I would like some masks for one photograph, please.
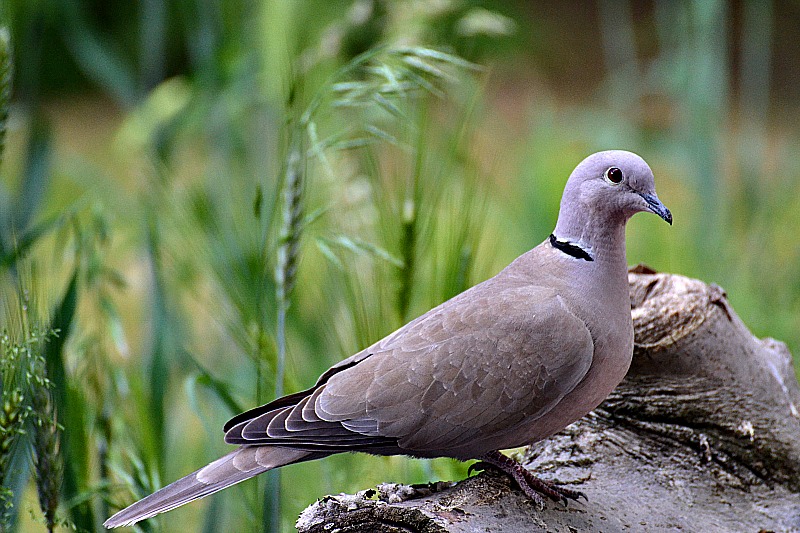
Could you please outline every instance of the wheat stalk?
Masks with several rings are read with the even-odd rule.
[[[33,458],[36,484],[39,498],[40,507],[44,515],[48,531],[53,532],[56,522],[56,511],[59,503],[62,474],[62,464],[60,458],[60,435],[50,389],[52,385],[46,376],[44,360],[38,356],[32,365],[31,384],[32,391],[31,402],[35,417],[33,427]]]
[[[3,26],[0,29],[0,162],[2,164],[9,111],[12,81],[13,68],[11,58],[12,51],[11,50],[10,34],[7,27]]]

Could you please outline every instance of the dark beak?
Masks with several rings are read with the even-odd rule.
[[[668,208],[660,201],[656,195],[652,194],[645,194],[641,193],[640,195],[648,205],[649,209],[671,225],[672,223],[672,215]]]

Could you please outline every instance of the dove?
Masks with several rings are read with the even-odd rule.
[[[652,212],[672,225],[672,214],[657,197],[652,170],[642,158],[631,152],[614,150],[595,153],[579,163],[566,182],[555,229],[541,244],[520,256],[495,276],[450,299],[323,373],[312,387],[235,416],[224,427],[224,440],[237,449],[116,513],[103,524],[108,528],[128,526],[211,494],[269,470],[338,453],[355,451],[381,455],[405,455],[421,458],[449,457],[464,461],[477,459],[481,467],[492,466],[510,475],[528,496],[540,502],[543,495],[557,501],[577,500],[583,493],[556,485],[535,475],[499,451],[522,446],[547,438],[589,413],[613,391],[627,373],[633,354],[633,331],[627,276],[625,226],[636,212]]]

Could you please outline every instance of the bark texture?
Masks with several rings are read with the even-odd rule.
[[[301,533],[332,532],[486,532],[687,531],[721,532],[800,531],[800,392],[789,352],[782,342],[754,337],[731,308],[721,288],[681,276],[655,273],[644,267],[636,267],[629,276],[636,344],[632,366],[625,380],[597,410],[555,436],[527,448],[522,462],[538,475],[583,491],[589,500],[565,505],[549,502],[540,510],[504,476],[487,471],[456,484],[442,483],[421,487],[388,484],[353,495],[328,496],[306,509],[296,524]]]

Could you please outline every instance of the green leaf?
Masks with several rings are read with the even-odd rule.
[[[403,261],[397,258],[384,249],[371,243],[352,237],[341,235],[331,238],[320,237],[321,241],[328,245],[337,246],[356,254],[361,255],[365,254],[389,263],[398,268],[403,268],[404,264]]]
[[[126,64],[122,54],[115,43],[101,38],[99,33],[91,27],[83,10],[79,3],[71,3],[71,7],[65,7],[62,11],[64,18],[62,28],[64,32],[63,42],[67,45],[76,61],[86,74],[111,94],[116,97],[119,102],[126,106],[131,106],[136,102],[138,94],[136,78],[130,65]]]
[[[357,81],[347,81],[335,83],[331,85],[331,91],[336,92],[362,92],[366,90],[369,86],[363,82]]]
[[[330,148],[334,150],[350,150],[364,147],[375,143],[378,139],[366,137],[357,137],[355,138],[342,140],[337,142],[330,145]]]
[[[102,310],[106,315],[109,332],[114,343],[116,350],[122,354],[128,354],[129,348],[122,324],[122,320],[111,298],[106,295],[101,295],[99,304]],[[108,269],[103,269],[105,273]],[[111,278],[113,281],[115,278]]]
[[[315,242],[318,248],[325,258],[337,268],[343,271],[345,267],[339,258],[327,243],[324,238],[316,238]]]
[[[52,150],[52,135],[49,125],[40,117],[35,121],[30,133],[26,157],[26,163],[14,221],[16,228],[26,228],[41,203],[49,181],[51,168]]]
[[[0,268],[7,268],[13,265],[27,253],[29,249],[37,243],[41,237],[52,230],[61,226],[66,221],[66,215],[52,217],[40,223],[26,231],[23,234],[14,244],[10,250],[3,250],[0,254]],[[13,243],[13,235],[11,239]]]
[[[73,273],[61,300],[52,312],[51,328],[58,334],[43,346],[48,378],[53,382],[52,394],[58,419],[63,428],[61,439],[63,462],[64,466],[63,495],[64,500],[75,500],[76,503],[68,508],[70,519],[79,530],[92,531],[96,525],[91,503],[83,499],[79,501],[81,495],[90,491],[89,452],[92,448],[85,430],[85,423],[87,416],[84,399],[79,391],[75,390],[66,371],[64,348],[71,332],[78,301],[78,273],[77,268]]]
[[[454,79],[451,75],[440,69],[424,61],[420,58],[414,55],[410,55],[403,58],[403,61],[409,65],[415,68],[438,78],[447,79],[454,81]]]
[[[189,355],[190,359],[197,368],[198,373],[193,380],[194,383],[207,389],[220,399],[233,415],[246,411],[235,399],[231,393],[231,387],[227,384],[213,377],[193,356]]]
[[[463,68],[473,70],[482,70],[481,66],[454,55],[433,49],[421,47],[412,47],[399,50],[404,53],[416,56],[433,59],[439,61],[457,66]]]
[[[385,63],[381,63],[379,66],[374,69],[375,73],[384,77],[387,81],[390,87],[397,88],[398,92],[401,90],[401,85],[395,73],[391,67]]]
[[[263,190],[261,184],[257,184],[256,189],[256,193],[253,204],[253,209],[254,215],[257,220],[261,218],[264,198],[263,195]]]
[[[442,98],[445,96],[444,92],[427,80],[422,76],[410,69],[406,71],[407,75],[416,86],[423,89],[437,97]]]
[[[407,117],[398,106],[393,103],[384,96],[380,92],[372,95],[373,101],[390,114],[398,118],[406,119]]]
[[[397,138],[385,131],[371,124],[367,124],[365,127],[366,131],[378,138],[378,139],[383,140],[393,145],[398,146],[402,144]]]

